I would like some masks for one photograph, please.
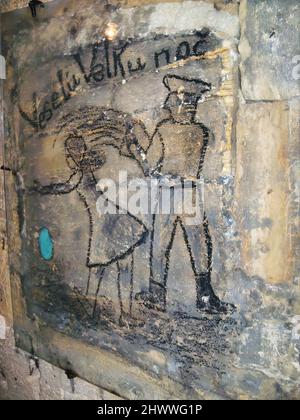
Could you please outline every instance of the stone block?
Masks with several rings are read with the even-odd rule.
[[[289,138],[289,131],[288,126],[289,114],[287,104],[280,102],[273,103],[255,103],[242,105],[239,111],[237,127],[236,194],[237,205],[236,210],[236,216],[239,222],[242,247],[242,263],[249,275],[254,276],[259,276],[269,283],[289,282],[293,271],[292,262],[292,252],[288,233],[289,167],[287,138]]]
[[[299,78],[295,77],[295,68],[297,64],[295,57],[300,54],[299,45],[299,30],[300,8],[298,0],[263,0],[243,0],[240,7],[241,27],[241,38],[239,46],[241,57],[241,81],[243,94],[246,100],[280,100],[292,98],[300,95],[300,89]]]

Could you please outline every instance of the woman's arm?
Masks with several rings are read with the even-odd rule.
[[[67,181],[63,183],[53,183],[45,186],[41,185],[38,181],[34,181],[34,184],[30,189],[31,192],[36,192],[43,195],[47,195],[49,194],[54,195],[67,194],[71,192],[78,186],[81,181],[83,176],[81,171],[75,171],[77,172],[73,173]]]

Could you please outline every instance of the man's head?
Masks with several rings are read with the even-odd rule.
[[[203,81],[200,79],[191,79],[182,77],[175,75],[166,75],[163,80],[164,85],[168,89],[169,93],[164,104],[164,108],[170,112],[175,121],[184,122],[191,122],[194,118],[197,108],[197,103],[204,93],[211,90],[211,84]]]

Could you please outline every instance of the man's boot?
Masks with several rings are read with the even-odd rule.
[[[236,309],[233,304],[221,301],[215,294],[211,285],[211,272],[205,272],[199,274],[196,279],[197,303],[197,309],[213,314],[222,313],[232,313]]]

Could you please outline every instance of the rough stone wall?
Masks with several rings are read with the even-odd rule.
[[[227,294],[231,301],[238,302],[245,312],[243,331],[237,343],[239,358],[232,361],[235,370],[224,384],[224,396],[238,398],[299,399],[300,347],[299,252],[299,187],[296,182],[299,177],[299,76],[300,72],[294,57],[299,55],[297,29],[299,18],[299,6],[297,0],[278,1],[241,0],[241,2],[231,1],[206,1],[214,5],[216,11],[222,10],[239,15],[240,29],[239,51],[240,55],[240,86],[237,118],[234,122],[235,142],[235,180],[234,189],[235,206],[233,212],[239,244],[239,254],[233,258],[234,275]],[[112,394],[78,379],[69,379],[63,371],[14,347],[7,247],[3,178],[13,176],[4,166],[0,173],[0,259],[0,398],[43,399],[114,398]],[[3,0],[3,11],[10,10],[27,2]],[[160,3],[160,1],[125,1],[121,3],[132,5],[143,3]],[[234,387],[240,392],[231,392]],[[1,140],[3,144],[3,133],[1,129]],[[1,145],[1,166],[3,158]]]

